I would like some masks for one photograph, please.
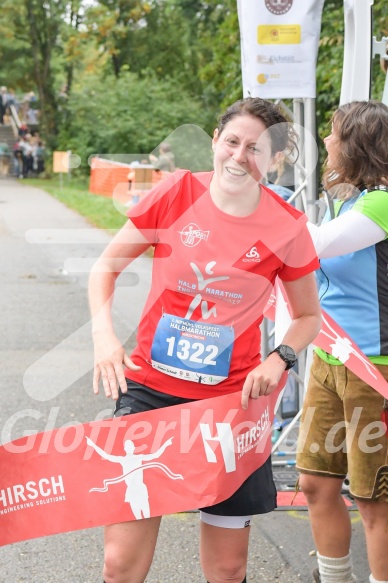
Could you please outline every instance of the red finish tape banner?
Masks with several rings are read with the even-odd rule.
[[[271,453],[271,428],[279,392],[288,377],[286,373],[276,392],[269,396],[250,401],[248,410],[243,411],[240,404],[241,392],[147,412],[106,420],[64,427],[54,430],[27,436],[3,445],[0,450],[0,546],[28,539],[138,519],[190,510],[215,504],[229,497],[255,469],[261,466]]]

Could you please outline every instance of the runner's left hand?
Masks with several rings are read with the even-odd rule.
[[[266,360],[250,372],[247,376],[242,389],[241,405],[244,410],[248,409],[249,398],[256,399],[262,396],[268,396],[276,389],[285,369],[286,364],[282,360],[277,354],[271,354]]]

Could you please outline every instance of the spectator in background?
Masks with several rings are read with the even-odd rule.
[[[156,169],[161,171],[174,172],[175,170],[175,157],[171,149],[171,145],[164,141],[159,147],[159,157],[157,157],[152,154],[149,155],[149,159]]]
[[[43,142],[38,137],[34,136],[32,147],[32,168],[33,174],[37,176],[43,172],[45,168],[44,162],[45,150]]]
[[[24,95],[22,103],[20,109],[20,116],[22,123],[28,123],[27,121],[28,115],[27,115],[32,103],[37,101],[37,99],[34,92],[32,91]]]
[[[17,115],[18,113],[19,107],[19,103],[16,97],[15,93],[13,89],[9,89],[7,97],[6,108],[6,123],[11,123],[11,118],[13,115],[12,108],[15,108]]]
[[[22,123],[19,128],[18,131],[19,136],[22,137],[26,136],[26,133],[27,135],[29,130],[28,127],[25,123]]]
[[[0,89],[0,124],[4,124],[4,118],[6,111],[6,109],[8,98],[7,88],[3,85]]]
[[[33,171],[33,143],[31,143],[32,138],[30,134],[26,134],[26,136],[21,136],[17,142],[15,143],[13,151],[16,162],[17,174],[20,179],[28,177],[29,173]]]
[[[23,177],[27,177],[33,169],[33,142],[31,134],[27,134],[21,142],[21,146],[23,153]]]
[[[19,138],[16,142],[13,147],[13,151],[15,170],[16,176],[21,179],[24,178],[23,173],[23,150],[20,143],[20,142],[25,139],[23,137],[19,137]]]
[[[11,154],[10,149],[7,143],[5,142],[0,142],[0,176],[6,176],[9,174],[10,158]]]
[[[291,197],[295,190],[294,179],[294,167],[281,152],[279,154],[267,175],[268,183],[269,187],[286,201]]]
[[[9,89],[8,96],[7,100],[6,107],[9,108],[12,106],[14,106],[17,110],[18,106],[18,102],[16,97],[15,92],[13,89]]]
[[[38,125],[38,114],[37,110],[36,110],[31,107],[27,110],[26,115],[26,121],[29,126],[33,126]]]

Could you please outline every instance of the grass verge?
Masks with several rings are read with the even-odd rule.
[[[126,221],[125,211],[125,207],[120,207],[117,202],[113,203],[112,199],[107,197],[91,194],[88,190],[88,179],[74,178],[68,179],[65,175],[61,183],[60,176],[57,175],[52,178],[47,178],[25,179],[20,183],[35,187],[40,188],[70,208],[74,210],[84,217],[93,225],[113,233],[122,227]]]

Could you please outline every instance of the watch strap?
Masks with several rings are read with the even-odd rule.
[[[285,370],[289,370],[290,369],[296,364],[297,360],[297,356],[295,352],[290,346],[286,345],[279,345],[270,352],[267,356],[271,354],[276,352],[280,357],[286,364],[286,366]],[[289,356],[283,353],[286,351],[289,351]]]

